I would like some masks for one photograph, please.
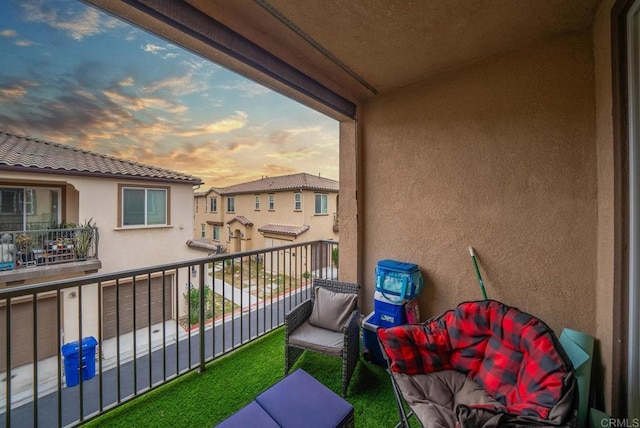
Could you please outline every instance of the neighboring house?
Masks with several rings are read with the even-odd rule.
[[[338,240],[337,222],[339,182],[334,180],[305,173],[288,175],[264,178],[223,188],[212,188],[205,192],[197,193],[194,198],[194,240],[221,248],[230,253],[271,247],[288,244],[294,241],[310,241],[322,239]]]
[[[107,273],[196,258],[203,255],[185,245],[192,235],[193,214],[190,208],[193,198],[193,186],[202,184],[199,178],[173,171],[149,166],[75,148],[71,146],[0,132],[0,236],[7,234],[17,238],[19,231],[32,235],[59,236],[59,232],[52,232],[60,224],[83,224],[89,220],[97,226],[98,238],[94,240],[95,252],[85,260],[56,258],[55,263],[43,256],[53,245],[48,241],[32,251],[29,263],[21,264],[14,253],[15,267],[0,272],[0,288],[70,278],[97,272]],[[100,285],[101,297],[98,301],[98,289],[82,291],[82,335],[98,335],[98,312],[102,315],[102,340],[116,335],[116,296],[114,283],[104,283]],[[54,292],[51,297],[38,300],[38,323],[49,327],[47,333],[38,335],[38,351],[41,357],[55,354],[58,347],[56,343],[56,296]],[[75,291],[64,290],[62,300],[64,342],[78,339],[78,300]],[[133,298],[132,284],[120,282],[120,334],[133,330],[132,311],[127,309]],[[31,326],[32,305],[30,300],[23,303],[15,301],[12,307],[14,334],[32,336],[30,331],[17,331],[23,326]],[[175,287],[182,293],[184,285],[172,282],[165,288],[167,316],[172,317],[175,312],[172,296],[176,296]],[[136,281],[136,299],[143,307],[147,301],[146,277]],[[162,301],[162,278],[150,278],[152,299]],[[152,322],[160,322],[163,317],[161,304],[153,304]],[[0,328],[4,329],[5,308],[0,308]],[[16,316],[25,316],[28,322],[15,322]],[[99,300],[102,307],[96,310]]]

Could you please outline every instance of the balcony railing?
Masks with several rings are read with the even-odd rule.
[[[73,262],[94,259],[98,259],[98,244],[99,236],[97,227],[89,226],[74,228],[33,230],[23,231],[0,231],[0,271],[5,271],[23,268]]]
[[[335,260],[338,244],[334,241],[316,241],[306,243],[231,254],[224,254],[193,260],[108,274],[96,275],[0,290],[0,426],[72,426],[93,418],[129,400],[194,370],[203,371],[207,363],[283,325],[284,314],[310,296],[310,284],[314,277],[339,278]]]

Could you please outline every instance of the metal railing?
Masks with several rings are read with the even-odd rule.
[[[11,270],[24,267],[45,266],[53,264],[66,263],[98,258],[98,244],[99,236],[97,227],[84,227],[57,229],[48,229],[21,231],[0,231],[0,270]]]
[[[207,363],[281,326],[286,312],[311,296],[310,284],[314,277],[338,279],[336,260],[338,243],[334,241],[316,241],[245,252],[219,255],[145,268],[0,290],[0,426],[73,426],[96,417],[121,404],[194,370],[203,371]]]

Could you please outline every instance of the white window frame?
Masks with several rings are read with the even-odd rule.
[[[205,238],[206,236],[206,224],[201,224],[201,238]]]
[[[269,194],[268,197],[269,201],[268,202],[268,207],[269,211],[275,211],[275,195],[273,194]]]
[[[317,215],[328,215],[328,194],[320,193],[316,193],[314,196],[314,214]],[[318,197],[320,197],[320,211],[318,211]],[[324,200],[324,205],[323,203]]]
[[[297,192],[295,193],[294,194],[294,211],[301,211],[302,209],[302,194],[301,192]]]
[[[255,203],[254,210],[256,211],[260,211],[260,195],[255,195]]]
[[[170,225],[170,212],[169,208],[170,202],[170,189],[167,187],[145,187],[139,186],[121,185],[119,197],[120,199],[120,227],[127,228],[150,227],[162,227]],[[125,224],[124,199],[124,194],[128,190],[144,191],[144,222],[140,224]],[[164,215],[165,223],[149,224],[148,216],[151,210],[155,210],[155,206],[148,207],[148,191],[162,191],[165,195]]]
[[[213,213],[217,212],[217,197],[211,197],[210,200],[210,212],[214,212]]]

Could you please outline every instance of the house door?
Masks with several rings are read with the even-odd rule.
[[[151,291],[151,324],[156,324],[174,318],[172,310],[173,282],[173,276],[168,274],[165,278],[165,285],[163,290],[163,282],[161,277],[151,279],[151,288],[146,279],[135,281],[135,329],[149,327],[149,287]],[[103,286],[103,339],[108,339],[116,336],[118,332],[122,334],[134,331],[134,314],[133,283],[120,283],[118,294],[115,286]],[[164,312],[163,309],[163,293],[164,295]]]
[[[633,418],[640,418],[640,356],[638,351],[640,347],[640,201],[640,0],[636,0],[630,9],[627,16],[628,99],[629,107],[629,209],[629,327],[628,350],[628,417]]]
[[[15,368],[34,362],[34,342],[33,301],[29,300],[11,304],[11,367]],[[38,299],[36,308],[37,318],[37,356],[39,360],[57,355],[58,350],[57,337],[57,311],[58,307],[56,295],[49,297],[42,297]],[[0,373],[6,370],[6,308],[4,304],[0,309],[0,350]]]

